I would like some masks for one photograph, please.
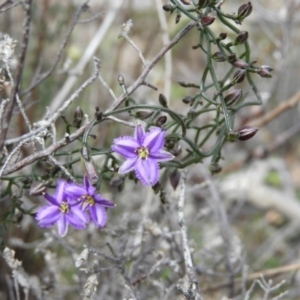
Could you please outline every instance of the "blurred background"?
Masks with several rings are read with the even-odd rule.
[[[204,299],[245,299],[245,291],[262,273],[267,280],[272,279],[275,284],[285,281],[267,300],[289,289],[289,293],[284,299],[300,299],[300,168],[299,71],[299,24],[300,0],[284,1],[252,0],[253,12],[239,27],[249,32],[251,60],[257,60],[259,65],[270,65],[274,70],[270,79],[253,76],[263,100],[262,106],[246,106],[237,113],[235,125],[253,124],[261,128],[255,137],[244,143],[228,143],[224,147],[221,163],[222,172],[212,177],[207,173],[208,161],[189,167],[186,186],[185,215],[194,262]],[[44,229],[37,226],[33,215],[24,215],[19,211],[13,211],[14,223],[1,227],[0,234],[4,245],[15,251],[15,258],[22,262],[23,270],[15,273],[28,279],[20,289],[20,299],[25,299],[27,288],[31,299],[181,299],[175,286],[185,274],[176,212],[179,190],[172,187],[167,177],[163,178],[165,189],[164,199],[139,183],[127,179],[124,189],[120,191],[112,183],[116,176],[112,174],[111,179],[102,183],[101,194],[117,204],[116,208],[109,210],[107,227],[100,230],[91,226],[85,231],[70,230],[64,240],[58,236],[55,228]],[[117,97],[123,93],[117,79],[120,73],[129,87],[143,71],[143,64],[136,51],[125,38],[119,36],[123,24],[132,18],[133,25],[130,36],[148,62],[190,21],[183,14],[179,23],[175,24],[176,14],[170,14],[162,10],[162,5],[170,3],[164,0],[116,0],[112,1],[92,0],[84,7],[61,55],[60,61],[49,77],[35,87],[30,88],[36,74],[46,72],[51,69],[78,10],[86,2],[79,0],[39,0],[32,3],[31,25],[28,49],[21,86],[21,97],[30,122],[39,122],[48,110],[52,113],[94,72],[93,55],[101,60],[101,76]],[[181,100],[193,94],[192,89],[184,89],[176,82],[181,81],[199,83],[207,59],[199,49],[192,49],[198,42],[197,30],[192,30],[153,68],[146,80],[158,88],[157,92],[145,86],[139,87],[131,96],[140,104],[158,104],[158,95],[163,92],[174,112],[186,114],[190,107]],[[92,119],[97,105],[104,112],[114,100],[106,87],[98,80],[83,92],[65,112],[65,119],[72,122],[75,109],[78,105]],[[13,0],[11,9],[1,8],[0,31],[18,41],[15,58],[11,62],[12,73],[16,71],[18,55],[21,50],[24,14],[21,2]],[[109,148],[113,139],[118,136],[133,133],[132,128],[109,121],[96,126],[91,132],[97,136],[90,140],[91,146]],[[0,256],[0,299],[18,299],[13,287],[12,267]],[[7,138],[19,137],[28,131],[19,112],[15,110]],[[43,197],[31,197],[25,190],[20,200],[25,210],[44,205]],[[221,9],[229,14],[237,11],[244,2],[237,0],[226,0]],[[9,211],[10,203],[7,197],[0,201],[0,224]],[[56,121],[57,140],[65,135],[65,121],[61,118]],[[251,294],[252,299],[263,299],[264,291],[257,283]],[[244,83],[239,85],[247,96],[245,101],[255,100],[250,88]],[[218,34],[225,28],[217,21],[210,27]],[[76,142],[61,150],[70,151],[80,147],[80,142]],[[31,172],[31,166],[11,175],[20,176]],[[44,172],[45,168],[42,162],[34,166],[34,172]],[[1,91],[3,99],[11,93],[8,85]],[[84,249],[88,249],[80,265],[77,260]],[[101,165],[103,159],[100,155],[94,158],[97,165]],[[226,212],[226,221],[218,218],[220,212]],[[20,156],[25,157],[30,149],[24,147]],[[217,65],[218,72],[224,72],[224,64]],[[83,175],[83,167],[79,163],[76,170]],[[267,120],[263,119],[270,111],[275,113]],[[132,121],[126,113],[118,117]],[[235,37],[228,32],[228,42]],[[196,122],[207,122],[208,116]],[[75,152],[72,158],[79,158],[79,153]],[[59,160],[65,164],[65,155]]]

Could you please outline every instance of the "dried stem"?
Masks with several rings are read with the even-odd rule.
[[[197,277],[195,273],[190,250],[187,234],[187,230],[184,216],[184,212],[185,192],[186,188],[187,170],[183,170],[182,177],[180,187],[180,194],[178,200],[178,218],[180,229],[182,244],[184,261],[185,265],[186,273],[189,283],[189,289],[187,290],[182,286],[178,286],[178,289],[185,295],[186,299],[202,300],[202,297],[199,289],[199,285]]]
[[[32,0],[27,0],[23,5],[25,10],[24,25],[24,31],[23,36],[22,47],[17,71],[16,78],[12,93],[11,100],[7,105],[5,114],[3,115],[2,124],[2,129],[0,133],[0,151],[3,147],[4,143],[10,123],[13,112],[14,107],[16,100],[16,96],[18,93],[20,86],[21,79],[23,72],[24,66],[29,40],[30,27],[31,19],[31,12]]]

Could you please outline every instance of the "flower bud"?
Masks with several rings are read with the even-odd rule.
[[[257,127],[249,126],[244,126],[238,130],[238,135],[239,133],[238,140],[241,141],[245,141],[250,139],[256,134],[259,129]]]
[[[200,48],[201,45],[199,44],[197,45],[192,46],[192,49],[195,50],[199,48]],[[202,29],[202,28],[201,27],[201,29]]]
[[[170,150],[175,146],[176,142],[176,140],[174,139],[170,139],[166,141],[165,146],[168,150]]]
[[[248,38],[248,33],[247,31],[243,31],[239,33],[236,37],[234,43],[236,45],[242,44],[247,42]]]
[[[270,68],[272,67],[266,65],[262,65],[257,72],[257,74],[264,78],[270,78],[273,76],[269,73],[274,70],[272,69],[274,68]]]
[[[181,18],[181,13],[178,9],[175,21],[176,24],[178,24]]]
[[[216,42],[218,42],[226,39],[227,37],[227,33],[220,33],[218,39],[217,37]]]
[[[156,121],[156,126],[161,127],[162,127],[162,125],[166,123],[167,119],[167,116],[163,115],[164,116],[160,116]]]
[[[176,169],[172,171],[169,176],[170,182],[174,190],[178,187],[180,180],[181,176],[180,172]]]
[[[74,113],[73,124],[76,128],[79,128],[82,122],[84,114],[83,111],[80,106],[78,106],[75,111]]]
[[[251,14],[252,10],[252,6],[251,2],[248,2],[248,3],[241,5],[238,10],[237,19],[238,21],[242,21],[243,20]]]
[[[226,61],[226,60],[222,53],[220,52],[215,52],[212,56],[213,59],[217,62],[222,62]]]
[[[249,65],[244,60],[240,59],[236,59],[232,64],[234,67],[244,69],[248,68]]]
[[[91,183],[94,184],[98,182],[99,178],[98,172],[94,163],[89,154],[88,150],[86,146],[83,146],[81,149],[81,154],[82,160],[84,164],[85,171]]]
[[[193,108],[191,108],[188,113],[187,116],[192,119],[194,119],[197,115],[197,113],[195,109]]]
[[[241,83],[245,78],[246,74],[246,70],[242,69],[240,70],[238,70],[233,76],[232,83],[233,85],[237,83]]]
[[[118,76],[118,82],[120,86],[124,85],[125,83],[124,77],[120,74]]]
[[[182,102],[186,104],[190,104],[192,102],[192,98],[193,97],[187,96],[183,98],[182,101]]]
[[[233,90],[227,94],[224,98],[225,103],[227,107],[232,106],[238,103],[242,97],[243,96],[243,92],[242,89],[235,89]]]
[[[51,180],[49,180],[45,182],[37,182],[32,184],[30,188],[29,194],[33,196],[36,196],[41,195],[46,192],[47,188],[47,187],[50,183]]]
[[[99,121],[102,119],[103,115],[103,114],[100,110],[99,106],[96,106],[95,108],[95,112],[94,117]]]
[[[162,188],[160,182],[157,182],[156,184],[152,186],[152,188],[154,192],[154,194],[157,194],[162,191]]]
[[[227,57],[229,63],[232,63],[237,60],[236,55],[237,54],[233,53],[229,55],[228,58]]]
[[[182,154],[182,147],[183,146],[179,145],[175,148],[175,147],[169,151],[172,153],[175,157],[176,157]]]
[[[214,22],[215,18],[215,17],[208,16],[204,16],[201,20],[201,24],[204,26],[208,26],[212,24]]]
[[[216,174],[222,171],[222,167],[217,163],[211,163],[209,167],[209,169],[211,173],[212,174]]]
[[[167,5],[163,5],[163,7],[162,7],[164,11],[168,12],[172,12],[173,10],[173,6],[168,4]]]
[[[163,107],[167,108],[168,107],[167,103],[167,99],[163,94],[159,94],[159,102]]]

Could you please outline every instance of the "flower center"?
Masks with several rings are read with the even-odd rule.
[[[70,208],[69,209],[69,205],[66,201],[62,201],[61,206],[60,204],[60,209],[61,213],[65,213],[64,214],[69,212]]]
[[[147,159],[150,153],[149,154],[149,150],[148,147],[145,147],[143,146],[136,149],[136,150],[138,154],[139,157],[143,159]]]
[[[87,206],[93,206],[95,203],[95,201],[93,197],[89,195],[85,195],[81,197],[80,196],[80,201],[81,199],[83,201],[82,206],[84,210]]]

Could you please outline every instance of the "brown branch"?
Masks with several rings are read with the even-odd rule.
[[[250,123],[251,126],[260,127],[261,127],[267,124],[277,117],[278,116],[283,113],[287,110],[293,108],[300,100],[300,91],[297,92],[297,93],[292,96],[292,97],[285,101],[269,112],[260,118],[259,118],[255,120]]]
[[[149,73],[158,62],[166,53],[171,48],[188,32],[195,26],[196,22],[192,21],[184,28],[167,44],[160,50],[152,60],[144,69],[140,76],[137,79],[131,86],[127,88],[127,92],[129,96],[130,95],[140,86],[144,84],[145,80],[145,79]],[[125,95],[121,95],[108,109],[105,113],[111,112],[112,111],[122,104],[122,102],[128,97]]]
[[[300,132],[300,122],[299,122],[284,132],[277,136],[273,142],[268,144],[266,147],[260,147],[256,148],[253,150],[243,159],[227,166],[223,167],[222,171],[222,175],[223,174],[235,171],[241,168],[252,159],[254,158],[259,159],[264,158],[272,152],[277,150],[277,149],[283,145],[287,145],[285,143],[298,133]]]
[[[31,12],[32,0],[28,0],[24,5],[25,11],[24,32],[23,37],[22,48],[20,56],[15,83],[12,94],[11,99],[7,106],[5,114],[3,116],[2,125],[2,129],[0,133],[0,150],[2,150],[9,126],[13,112],[16,100],[16,96],[19,90],[24,67],[29,40],[30,27],[31,19]]]
[[[25,158],[20,161],[12,166],[5,169],[3,173],[3,175],[11,174],[12,173],[21,169],[37,160],[52,154],[55,151],[63,147],[77,139],[81,136],[82,136],[86,128],[88,127],[89,123],[86,123],[72,134],[67,137],[62,139],[56,143],[43,150],[31,155],[31,156]]]
[[[4,2],[0,4],[0,9],[4,8],[5,6],[9,4],[13,4],[13,1],[11,0],[6,0],[8,1],[4,1]]]
[[[266,277],[272,277],[280,275],[286,273],[296,271],[300,269],[300,263],[296,263],[294,264],[286,265],[281,267],[264,270],[250,274],[247,276],[246,281],[250,281],[261,278],[261,276]],[[210,287],[204,290],[203,292],[210,292],[214,290],[216,290],[227,287],[232,283],[228,281],[229,282],[224,282]],[[236,280],[235,278],[235,283],[242,283],[245,278],[237,278]]]
[[[26,94],[36,87],[39,84],[46,79],[52,74],[59,62],[62,56],[64,50],[75,27],[78,24],[81,13],[85,11],[86,10],[88,6],[87,5],[90,0],[86,0],[80,7],[75,14],[71,24],[57,53],[53,63],[49,70],[38,76],[38,78],[34,78],[28,89],[22,92],[22,94]]]

